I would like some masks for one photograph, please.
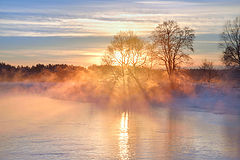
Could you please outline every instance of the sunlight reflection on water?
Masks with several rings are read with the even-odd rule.
[[[129,159],[128,152],[129,152],[128,150],[129,146],[128,145],[128,137],[129,139],[128,132],[128,114],[127,112],[123,112],[121,118],[120,130],[119,139],[119,144],[120,156],[122,160],[127,160]]]

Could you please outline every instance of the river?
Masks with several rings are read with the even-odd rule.
[[[49,97],[37,95],[13,95],[1,95],[0,108],[0,160],[54,160],[119,159],[123,160],[134,159],[148,159],[181,160],[240,160],[240,114],[218,114],[201,110],[183,109],[177,109],[171,106],[125,107],[120,108],[99,106],[95,104],[49,98]]]

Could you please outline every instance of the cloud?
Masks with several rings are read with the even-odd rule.
[[[179,1],[136,1],[135,3],[139,4],[154,5],[168,5],[166,6],[173,5],[182,5],[186,6],[187,4],[187,6],[192,5],[203,5],[204,3],[197,2],[193,2]]]
[[[90,2],[81,3],[73,2],[69,4],[61,5],[57,3],[55,7],[50,4],[46,3],[43,5],[33,5],[33,7],[18,7],[16,6],[0,7],[0,35],[3,36],[81,36],[94,36],[92,35],[105,36],[115,34],[121,30],[134,30],[138,32],[142,35],[154,29],[155,25],[165,20],[173,19],[178,21],[181,25],[189,25],[195,29],[197,33],[215,33],[220,32],[225,21],[234,17],[239,14],[239,4],[233,5],[229,2],[206,2],[167,1],[115,1],[109,2],[105,1],[97,2],[90,1]]]
[[[89,54],[94,53],[103,53],[110,41],[113,35],[122,30],[124,31],[131,30],[135,31],[139,36],[148,37],[152,30],[160,23],[167,20],[175,20],[182,26],[189,26],[194,29],[197,36],[195,48],[196,54],[203,54],[207,53],[212,54],[222,52],[218,49],[217,42],[225,21],[233,18],[239,15],[240,2],[234,0],[228,1],[180,1],[182,0],[174,1],[167,0],[161,1],[148,1],[142,0],[132,1],[128,0],[100,1],[68,1],[64,0],[58,1],[54,0],[50,2],[48,1],[41,3],[37,1],[33,2],[28,0],[21,1],[5,0],[0,1],[0,56],[2,61],[10,62],[16,64],[20,62],[24,64],[43,63],[61,63],[78,64],[78,62],[85,63],[100,63],[100,58],[96,56],[82,56],[83,52],[78,54],[71,52],[74,50],[83,51]],[[97,52],[90,50],[98,48]]]

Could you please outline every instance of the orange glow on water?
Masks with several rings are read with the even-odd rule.
[[[120,128],[119,141],[119,152],[121,160],[128,160],[129,158],[129,147],[128,142],[129,138],[128,131],[129,127],[128,129],[128,114],[127,112],[123,112],[121,118]]]

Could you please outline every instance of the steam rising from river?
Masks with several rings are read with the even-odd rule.
[[[157,87],[152,87],[145,91],[149,99],[145,98],[141,91],[133,87],[126,92],[122,93],[122,88],[116,85],[115,86],[107,85],[99,85],[99,83],[86,81],[80,82],[69,81],[67,82],[27,82],[4,82],[0,83],[0,98],[4,99],[8,97],[29,96],[28,101],[29,102],[33,101],[31,97],[35,95],[45,97],[57,99],[68,100],[77,102],[94,103],[100,106],[116,107],[116,106],[136,108],[150,106],[173,107],[177,109],[186,109],[206,111],[217,113],[229,113],[233,114],[240,113],[240,93],[238,88],[227,87],[222,85],[204,84],[199,84],[187,83],[181,86],[181,92],[178,90],[171,90],[167,83]],[[0,105],[2,105],[2,99]]]

